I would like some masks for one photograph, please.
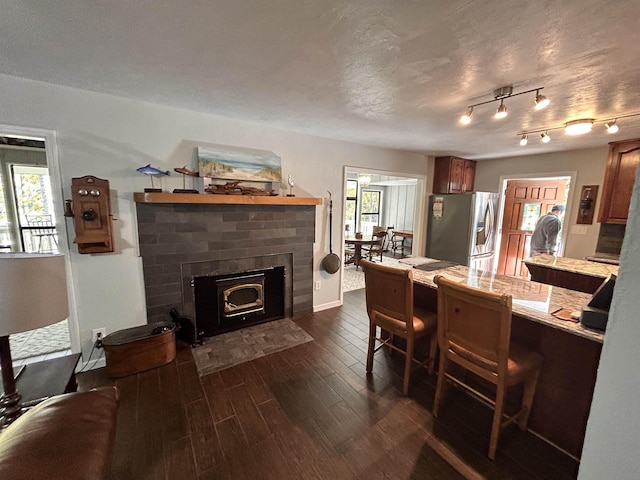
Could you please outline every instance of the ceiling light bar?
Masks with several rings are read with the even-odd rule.
[[[636,112],[607,118],[595,119],[590,118],[573,120],[557,126],[521,131],[517,134],[520,138],[520,146],[528,145],[524,138],[531,134],[540,133],[542,141],[545,143],[550,142],[549,131],[564,129],[566,134],[571,136],[580,135],[591,132],[594,123],[604,123],[607,133],[612,134],[619,132],[618,120],[633,117],[640,116],[640,112]]]
[[[473,109],[479,106],[499,101],[501,102],[494,117],[500,119],[507,116],[507,108],[504,104],[505,99],[517,96],[534,92],[536,93],[535,102],[537,111],[545,107],[549,104],[549,100],[543,95],[539,93],[544,87],[540,87],[522,92],[513,93],[513,86],[504,86],[493,91],[494,99],[467,106],[467,112],[461,116],[459,120],[461,124],[468,125],[471,121]]]

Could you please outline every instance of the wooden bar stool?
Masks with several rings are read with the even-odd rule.
[[[440,349],[439,371],[433,413],[437,418],[445,390],[447,379],[465,388],[494,406],[494,412],[489,443],[488,458],[494,459],[501,429],[516,420],[521,430],[526,430],[531,408],[542,363],[542,356],[510,341],[512,310],[512,296],[502,295],[467,286],[438,275],[433,279],[438,287],[438,342]],[[450,361],[496,385],[496,399],[489,398],[447,371]],[[524,391],[521,408],[515,415],[503,421],[505,399],[508,386],[524,383]]]
[[[412,361],[428,368],[429,374],[433,374],[437,343],[436,329],[437,317],[435,313],[413,307],[413,269],[404,269],[394,268],[374,263],[363,259],[360,263],[365,275],[365,286],[367,310],[370,321],[370,329],[366,370],[369,374],[372,370],[374,353],[385,346],[405,354],[405,363],[403,381],[403,394],[407,396],[411,371]],[[431,335],[429,355],[425,362],[420,362],[413,357],[415,340]],[[393,344],[394,335],[406,339],[406,351],[399,348]],[[377,327],[381,328],[381,337],[377,336]],[[376,349],[375,345],[377,340],[381,343]],[[382,335],[385,331],[388,335]]]

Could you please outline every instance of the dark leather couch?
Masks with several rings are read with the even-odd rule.
[[[118,390],[114,387],[106,387],[98,389],[55,396],[41,403],[25,413],[0,434],[0,479],[22,480],[59,479],[70,480],[109,479],[117,419]]]

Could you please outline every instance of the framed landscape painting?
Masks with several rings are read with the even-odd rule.
[[[199,176],[220,179],[243,181],[268,182],[282,182],[282,176],[281,159],[272,152],[260,150],[221,146],[198,147]]]

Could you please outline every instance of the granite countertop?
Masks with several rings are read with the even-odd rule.
[[[617,275],[619,267],[614,265],[564,257],[558,257],[544,254],[525,259],[523,263],[575,273],[591,276],[605,278],[612,274]]]
[[[578,311],[590,301],[591,294],[584,293],[521,279],[495,274],[458,265],[452,267],[430,271],[425,271],[414,268],[414,283],[437,289],[432,279],[439,274],[464,284],[498,293],[511,294],[513,301],[512,310],[514,314],[529,320],[601,343],[604,338],[604,332],[588,329],[577,323],[556,318],[551,313],[559,309],[564,308],[570,311]],[[404,268],[411,268],[411,265],[399,263]],[[412,264],[419,264],[415,258]],[[425,262],[431,260],[424,258]]]

